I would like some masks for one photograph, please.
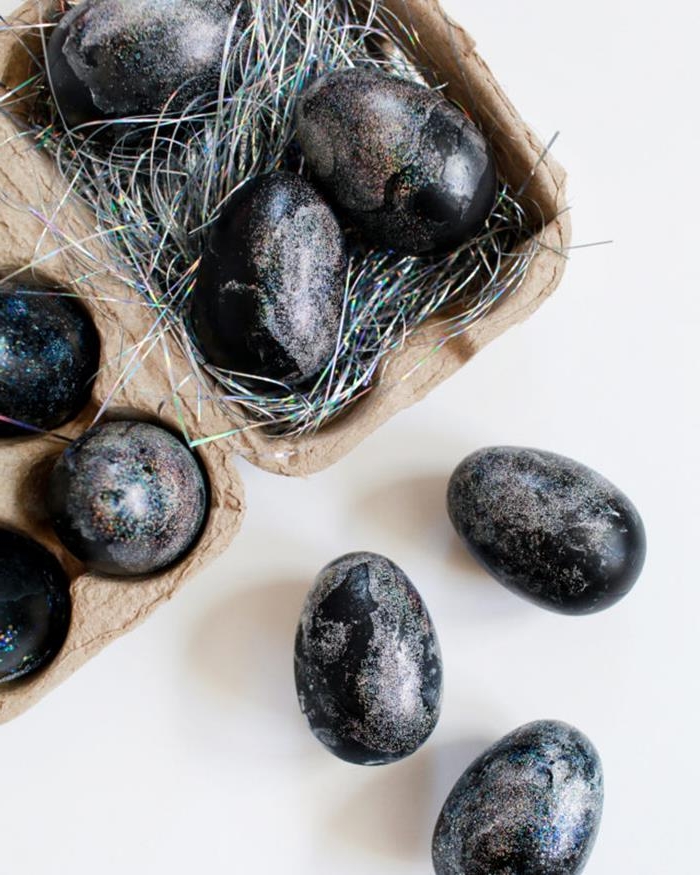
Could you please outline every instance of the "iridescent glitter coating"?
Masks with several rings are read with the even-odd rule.
[[[154,572],[172,563],[192,546],[202,527],[206,510],[207,492],[202,472],[195,457],[179,440],[167,431],[151,424],[130,421],[101,424],[87,431],[66,450],[55,465],[49,483],[48,508],[56,532],[65,545],[91,568],[110,574],[135,575]]]
[[[543,607],[563,613],[584,614],[600,611],[614,604],[632,588],[642,570],[647,547],[642,519],[628,498],[600,474],[575,461],[550,452],[521,447],[493,447],[477,451],[462,461],[451,477],[447,499],[449,515],[458,534],[477,559],[508,589]]]
[[[99,367],[100,342],[96,329],[86,310],[76,300],[56,292],[34,288],[0,286],[0,418],[0,437],[31,434],[32,430],[21,425],[47,430],[58,427],[77,415],[88,401],[94,377]]]
[[[481,230],[495,204],[498,186],[495,165],[485,138],[467,116],[438,93],[418,83],[369,68],[337,70],[315,81],[301,97],[297,115],[298,139],[316,180],[350,219],[362,229],[368,244],[414,254],[450,250],[466,242]]]
[[[233,31],[234,40],[239,39],[250,14],[247,4],[220,0],[86,0],[67,12],[55,28],[50,39],[47,57],[54,98],[70,126],[101,118],[158,113],[167,105],[169,109],[181,109],[192,99],[218,85],[229,30]]]
[[[581,872],[591,852],[598,830],[603,806],[603,779],[601,762],[593,745],[580,731],[564,723],[544,720],[523,726],[494,744],[468,768],[453,788],[439,816],[433,839],[433,864],[436,875],[574,875]]]
[[[326,365],[335,351],[340,328],[348,263],[342,231],[333,213],[311,184],[295,174],[279,172],[254,178],[235,193],[209,235],[190,302],[190,329],[207,362],[221,368],[293,384],[312,377]]]
[[[306,600],[298,627],[295,649],[295,677],[300,706],[317,738],[336,756],[353,763],[365,765],[387,764],[413,753],[433,731],[439,715],[442,687],[442,664],[436,632],[421,597],[402,570],[384,556],[363,552],[342,556],[321,570]]]
[[[65,640],[70,625],[71,607],[68,578],[57,559],[47,550],[32,539],[13,531],[0,528],[0,566],[2,570],[0,577],[0,683],[13,681],[38,670],[50,662],[60,650]]]

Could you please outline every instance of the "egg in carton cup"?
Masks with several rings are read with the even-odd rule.
[[[66,10],[49,2],[31,0],[18,9],[0,34],[0,66],[6,109],[0,117],[0,280],[75,293],[88,306],[101,340],[100,367],[89,404],[75,419],[52,434],[6,439],[0,449],[2,524],[34,537],[58,557],[71,578],[72,617],[66,642],[54,660],[41,671],[0,688],[0,720],[8,720],[25,710],[115,638],[131,629],[231,542],[244,516],[243,489],[234,464],[237,455],[270,472],[303,477],[330,466],[398,411],[418,401],[507,328],[525,319],[553,292],[562,276],[570,234],[562,169],[518,115],[475,50],[473,40],[431,0],[383,0],[382,11],[395,24],[392,37],[402,43],[430,85],[444,87],[444,95],[466,110],[486,137],[495,155],[501,179],[522,197],[535,231],[514,244],[514,251],[532,249],[514,293],[501,297],[466,329],[446,337],[444,320],[438,314],[408,334],[386,357],[368,389],[350,407],[318,428],[285,435],[256,427],[239,427],[247,412],[198,393],[177,392],[176,388],[192,382],[193,360],[187,349],[155,331],[159,316],[138,292],[136,283],[122,281],[123,269],[103,270],[115,256],[89,207],[71,196],[70,187],[36,130],[27,126],[23,89],[30,93],[56,13]],[[104,577],[92,572],[61,545],[49,522],[45,498],[48,473],[69,440],[104,418],[128,418],[162,423],[194,446],[209,481],[209,507],[205,524],[195,546],[171,567],[144,578]],[[451,303],[450,315],[459,319],[459,302]]]

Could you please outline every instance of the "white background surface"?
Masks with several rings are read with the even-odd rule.
[[[421,404],[397,417],[331,470],[306,481],[285,481],[241,463],[249,507],[243,530],[229,551],[143,627],[113,645],[25,716],[1,729],[2,841],[0,875],[112,875],[128,873],[285,873],[289,875],[424,875],[430,871],[430,837],[437,813],[455,779],[481,749],[525,721],[551,716],[577,724],[598,746],[606,771],[606,802],[601,832],[586,875],[694,875],[698,809],[698,529],[697,333],[698,320],[698,14],[692,2],[512,0],[472,5],[451,0],[447,8],[470,30],[513,102],[544,139],[561,129],[555,153],[569,170],[576,244],[614,238],[614,245],[575,252],[557,294],[525,325],[511,330]],[[340,553],[359,548],[385,552],[404,568],[422,592],[437,626],[443,650],[446,682],[443,718],[428,744],[412,758],[384,769],[361,769],[335,760],[311,736],[297,708],[292,675],[292,642],[300,604],[319,567]],[[629,494],[646,520],[649,548],[645,572],[630,597],[605,614],[579,619],[548,614],[512,596],[476,568],[460,547],[443,511],[445,483],[456,462],[474,449],[494,442],[533,445],[567,454],[598,469]]]

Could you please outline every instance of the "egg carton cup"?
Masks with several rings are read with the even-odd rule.
[[[234,463],[239,455],[261,468],[284,475],[306,476],[333,464],[398,411],[417,402],[507,328],[527,318],[554,291],[562,276],[570,233],[562,169],[519,116],[474,48],[474,41],[432,0],[384,0],[384,7],[416,38],[409,48],[439,84],[446,85],[445,94],[467,108],[492,144],[502,175],[515,190],[524,189],[543,217],[538,247],[520,287],[465,332],[426,357],[426,352],[440,345],[443,330],[436,319],[410,335],[402,348],[391,355],[376,385],[345,414],[316,433],[293,439],[270,437],[255,428],[200,445],[197,451],[210,482],[210,510],[203,533],[194,548],[172,568],[144,579],[105,578],[91,573],[65,550],[52,532],[44,507],[45,482],[51,466],[67,444],[54,435],[5,440],[0,448],[0,523],[31,535],[59,556],[71,579],[72,619],[67,641],[54,661],[37,675],[0,688],[0,721],[7,721],[27,709],[113,640],[143,621],[158,605],[170,599],[182,584],[230,544],[244,516],[243,488]],[[58,287],[79,293],[92,314],[102,341],[101,366],[89,405],[78,418],[59,430],[62,437],[75,438],[91,425],[106,404],[112,415],[159,420],[175,430],[185,428],[190,438],[230,432],[231,419],[215,404],[202,407],[184,397],[175,398],[172,387],[191,373],[187,358],[170,349],[167,374],[161,354],[135,355],[134,351],[153,328],[154,314],[127,284],[98,272],[91,281],[89,268],[108,259],[89,210],[67,195],[68,187],[52,160],[11,114],[0,114],[0,278],[17,277],[49,288]],[[27,49],[28,27],[50,19],[53,3],[31,0],[10,16],[0,38],[0,95],[26,81],[36,68]]]

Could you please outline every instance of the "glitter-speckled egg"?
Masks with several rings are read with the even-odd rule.
[[[68,578],[59,562],[49,551],[32,539],[16,532],[0,528],[0,654],[0,683],[15,680],[43,667],[55,657],[64,643],[70,623],[71,607]]]
[[[436,875],[573,875],[582,870],[590,854],[598,831],[603,805],[603,779],[601,762],[593,745],[578,729],[557,721],[538,721],[517,729],[492,746],[467,769],[451,792],[439,816],[433,839],[433,864]]]
[[[100,342],[96,329],[86,310],[73,299],[43,290],[24,287],[0,287],[0,415],[16,422],[46,430],[56,428],[76,416],[88,401],[94,377],[99,367]],[[0,436],[27,435],[32,431],[0,419]]]
[[[442,687],[442,666],[436,632],[421,597],[403,571],[387,558],[370,552],[346,554],[326,566],[319,574],[305,602],[297,632],[295,651],[295,677],[300,706],[317,738],[336,756],[356,764],[375,765],[390,763],[411,754],[427,739],[438,721]]]
[[[316,180],[343,212],[363,231],[368,244],[417,255],[455,248],[479,233],[494,205],[497,192],[497,177],[494,162],[485,138],[466,115],[436,92],[414,82],[371,69],[356,68],[335,71],[317,80],[302,96],[297,113],[298,139]]]
[[[86,432],[66,449],[55,465],[49,481],[48,509],[56,532],[67,548],[90,568],[109,574],[134,575],[154,572],[172,563],[189,549],[201,531],[207,504],[207,491],[200,465],[187,447],[165,429],[147,423],[123,421],[97,425]]]
[[[645,562],[646,540],[642,520],[629,499],[601,475],[570,459],[548,452],[520,447],[496,447],[479,450],[463,460],[453,473],[448,490],[448,511],[455,529],[477,560],[507,588],[540,606],[566,614],[587,614],[607,608],[623,597],[635,583]]]
[[[230,371],[294,384],[312,377],[326,365],[335,350],[340,326],[347,267],[344,237],[334,214],[311,184],[294,174],[281,172],[255,178],[238,190],[212,229],[202,260],[191,302],[189,325],[193,338],[207,362]]]
[[[233,42],[239,38],[250,17],[248,4],[233,0],[85,0],[65,13],[54,30],[48,43],[47,62],[54,99],[69,126],[101,119],[158,113],[167,105],[169,109],[180,109],[197,96],[218,87],[228,30],[233,25]]]

